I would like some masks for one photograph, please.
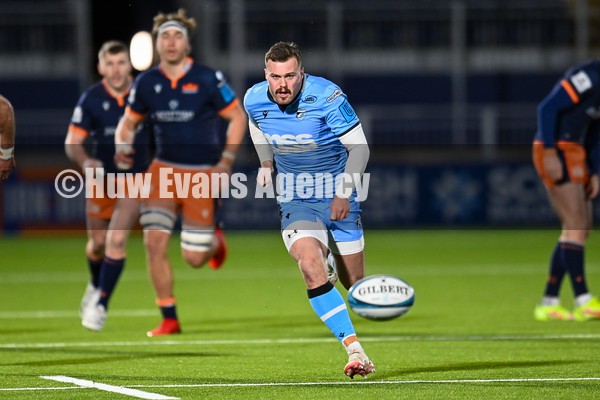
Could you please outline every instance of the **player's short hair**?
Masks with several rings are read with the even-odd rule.
[[[302,67],[302,56],[299,48],[297,44],[293,42],[283,42],[281,41],[276,43],[266,52],[265,57],[265,67],[268,61],[279,62],[284,62],[292,58],[296,58],[299,67]]]
[[[104,43],[101,47],[98,53],[98,59],[101,60],[108,54],[114,55],[115,54],[124,53],[128,56],[128,50],[127,45],[123,42],[116,40],[111,40]]]
[[[156,37],[158,33],[161,26],[165,23],[171,21],[177,22],[182,25],[187,29],[187,33],[191,36],[193,32],[196,27],[196,20],[192,17],[188,17],[185,9],[179,8],[177,12],[167,14],[160,12],[155,16],[153,20],[154,22],[153,26],[152,35]]]

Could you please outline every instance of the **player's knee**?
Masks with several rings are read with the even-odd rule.
[[[182,255],[187,264],[194,268],[199,268],[203,266],[207,262],[209,258],[207,252],[203,252],[191,251],[184,249],[182,249]]]
[[[306,253],[298,255],[297,261],[298,265],[302,271],[312,271],[322,269],[324,270],[325,264],[325,260],[322,255],[317,252]]]
[[[105,235],[97,235],[93,234],[88,240],[86,247],[86,252],[88,257],[93,258],[101,257],[104,253],[105,247]]]
[[[565,228],[561,233],[560,238],[559,236],[559,241],[564,242],[576,243],[577,244],[584,245],[590,232],[586,229],[571,229]]]
[[[214,238],[214,230],[200,230],[184,229],[181,233],[181,245],[183,257],[189,265],[195,268],[199,268],[208,261],[209,256],[208,255],[213,246]]]
[[[114,230],[109,233],[107,238],[107,242],[106,247],[111,250],[120,252],[124,251],[127,239],[128,232],[123,230]]]

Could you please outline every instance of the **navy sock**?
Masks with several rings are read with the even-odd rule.
[[[308,295],[310,303],[314,311],[341,343],[342,341],[349,336],[355,335],[355,331],[352,323],[345,303],[343,298],[337,289],[329,282],[315,289],[308,290]]]
[[[102,262],[102,259],[98,260],[93,260],[88,257],[87,260],[91,278],[91,282],[94,287],[97,288],[99,287],[100,278],[100,274]]]
[[[561,251],[563,263],[569,274],[575,297],[588,292],[584,271],[584,246],[578,244],[562,242],[561,245]]]
[[[161,313],[164,319],[168,318],[177,320],[178,318],[177,319],[176,305],[174,304],[170,306],[162,306],[160,307]]]
[[[156,304],[159,306],[163,319],[173,319],[177,320],[176,303],[176,297],[169,297],[171,298],[156,299]]]
[[[113,259],[105,255],[102,265],[100,276],[100,282],[101,294],[99,304],[103,305],[108,310],[108,303],[122,272],[125,263],[125,259]]]
[[[561,251],[561,244],[557,243],[552,254],[550,262],[550,266],[548,279],[545,290],[544,295],[550,297],[558,297],[561,284],[563,279],[566,272],[562,262]]]

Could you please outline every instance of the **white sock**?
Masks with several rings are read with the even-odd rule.
[[[542,298],[541,305],[546,306],[556,306],[560,304],[560,300],[558,297],[552,296],[545,296]]]
[[[575,298],[575,302],[577,306],[577,307],[581,307],[592,299],[592,295],[590,293],[586,293],[580,295]]]
[[[360,352],[364,353],[364,351],[361,345],[358,341],[356,341],[346,347],[347,354],[350,355],[355,352]]]

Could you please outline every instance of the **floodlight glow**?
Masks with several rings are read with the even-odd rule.
[[[133,36],[130,43],[130,55],[132,66],[139,71],[143,71],[147,69],[152,65],[153,57],[153,42],[151,34],[145,31],[140,31]]]

